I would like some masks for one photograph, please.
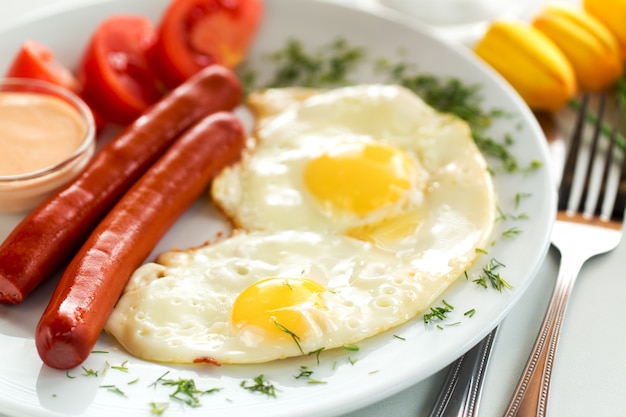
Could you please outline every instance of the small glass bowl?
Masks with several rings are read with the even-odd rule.
[[[44,81],[19,78],[5,78],[0,80],[0,94],[7,93],[30,93],[52,95],[66,102],[76,111],[76,115],[83,125],[84,134],[78,146],[68,157],[42,169],[30,172],[15,174],[0,174],[0,212],[17,212],[30,210],[35,207],[51,194],[74,179],[83,169],[92,157],[95,151],[95,125],[92,112],[80,97],[67,90]],[[44,141],[41,151],[46,152]],[[4,105],[0,101],[0,106]]]

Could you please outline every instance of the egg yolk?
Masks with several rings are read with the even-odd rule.
[[[251,285],[239,294],[233,304],[231,319],[236,328],[240,329],[246,326],[256,326],[264,331],[267,336],[275,340],[292,340],[296,337],[301,339],[306,335],[308,328],[306,313],[303,308],[307,306],[321,306],[319,294],[325,291],[324,287],[315,281],[305,278],[267,278]]]
[[[394,203],[401,199],[411,187],[411,179],[414,168],[411,158],[403,151],[394,147],[379,143],[370,144],[350,144],[342,146],[329,153],[324,154],[310,161],[306,166],[304,172],[304,182],[306,187],[324,208],[333,211],[338,210],[353,213],[362,218],[367,216],[371,212],[383,206]]]
[[[413,210],[401,213],[397,215],[382,219],[382,220],[353,227],[347,230],[345,234],[360,240],[370,242],[376,245],[387,249],[392,248],[395,243],[406,237],[414,235],[423,217],[418,211]]]

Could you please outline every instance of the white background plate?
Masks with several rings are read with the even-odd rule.
[[[515,115],[515,119],[498,121],[490,132],[496,139],[513,132],[516,142],[512,150],[523,166],[534,160],[544,161],[544,167],[531,174],[498,174],[494,177],[501,207],[505,213],[525,212],[531,220],[499,223],[496,232],[496,245],[488,255],[507,265],[500,272],[515,288],[501,294],[492,289],[486,290],[462,279],[443,296],[455,309],[449,322],[461,321],[460,325],[440,329],[424,325],[420,318],[362,343],[360,352],[335,351],[322,353],[319,366],[313,357],[293,359],[261,365],[211,367],[207,366],[173,367],[148,363],[129,356],[109,337],[102,336],[96,348],[110,353],[92,354],[85,364],[86,368],[99,370],[99,377],[84,376],[81,368],[66,372],[52,370],[42,365],[35,348],[33,336],[34,329],[54,284],[54,279],[35,292],[21,306],[0,306],[0,411],[11,416],[42,416],[81,415],[93,417],[116,415],[150,415],[150,402],[168,401],[168,389],[147,387],[169,369],[168,379],[193,378],[200,389],[223,388],[220,392],[202,397],[202,408],[189,408],[172,401],[166,415],[201,415],[310,416],[338,415],[384,399],[435,373],[468,349],[500,322],[529,285],[546,253],[554,211],[553,177],[548,166],[548,153],[539,128],[530,112],[511,89],[466,50],[447,45],[422,32],[382,16],[376,16],[324,2],[277,0],[267,0],[265,19],[253,50],[253,56],[282,48],[288,38],[297,38],[309,47],[328,43],[340,36],[348,40],[351,45],[367,47],[370,57],[397,57],[397,51],[404,49],[405,60],[415,62],[422,72],[458,77],[470,84],[481,83],[486,106],[501,108]],[[167,0],[114,0],[63,10],[20,23],[0,34],[0,70],[4,70],[24,39],[37,39],[53,49],[59,60],[71,67],[75,65],[91,32],[104,17],[116,13],[140,13],[157,21]],[[227,230],[227,226],[205,199],[197,203],[160,243],[154,253],[171,248],[192,246],[213,238],[218,230]],[[278,388],[277,399],[245,391],[239,386],[242,380],[249,380],[262,373]],[[325,384],[313,385],[295,379],[301,365],[308,365]],[[19,215],[0,215],[0,238],[4,238],[19,219]],[[524,232],[513,240],[502,240],[498,233],[516,225]],[[128,373],[112,369],[102,372],[106,364],[119,365],[127,361]],[[514,206],[516,193],[530,193],[517,210]],[[126,398],[111,392],[101,385],[115,385],[126,393]],[[463,312],[476,307],[477,313],[470,319],[464,317]],[[362,81],[376,81],[364,75]]]

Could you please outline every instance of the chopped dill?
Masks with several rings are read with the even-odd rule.
[[[466,316],[470,318],[473,317],[476,312],[477,311],[473,308],[469,310],[464,313],[464,316]]]
[[[66,371],[66,377],[70,379],[74,379],[77,377],[72,375],[68,372],[70,371]]]
[[[300,374],[293,377],[297,379],[306,378],[308,384],[325,384],[328,382],[320,380],[312,378],[311,379],[311,375],[313,374],[313,372],[309,367],[305,366],[301,366],[300,369]]]
[[[278,329],[284,332],[289,335],[293,339],[301,353],[304,354],[304,352],[300,344],[300,337],[283,325],[281,324],[276,320],[274,320],[274,323]]]
[[[393,335],[393,337],[404,341],[407,339],[398,335]]]
[[[351,344],[344,344],[343,347],[345,350],[354,351],[359,351],[360,349],[361,348],[357,345]]]
[[[171,372],[168,370],[148,386],[148,387],[152,387],[156,388],[157,387],[159,382],[166,376]]]
[[[504,265],[495,259],[491,259],[489,263],[483,267],[482,271],[483,273],[477,278],[473,280],[473,282],[487,289],[489,282],[492,287],[500,292],[505,288],[512,289],[511,284],[501,277],[500,273],[495,271]]]
[[[362,61],[365,55],[363,48],[350,46],[345,39],[340,38],[319,47],[312,51],[307,51],[299,40],[289,39],[284,48],[269,54],[265,58],[275,67],[272,79],[263,84],[265,88],[273,88],[293,86],[324,88],[345,86],[353,83],[348,77]],[[238,72],[246,91],[254,90],[254,84],[258,81],[255,72],[245,66]]]
[[[243,388],[252,392],[258,392],[266,395],[270,397],[276,398],[276,389],[273,384],[266,380],[263,374],[261,374],[254,378],[253,383],[249,386],[246,381],[242,381],[240,385]]]
[[[84,366],[81,366],[84,372],[80,375],[87,376],[93,376],[97,377],[99,376],[99,372],[97,370],[85,368]]]
[[[303,378],[307,378],[310,377],[313,373],[313,372],[309,367],[305,366],[300,366],[300,373],[296,376],[293,377],[297,379]]]
[[[327,381],[320,380],[311,378],[308,378],[307,383],[310,384],[314,385],[319,384],[327,384]]]
[[[219,388],[214,388],[206,390],[200,390],[197,388],[193,379],[184,379],[180,378],[176,380],[163,378],[171,372],[167,371],[156,380],[149,385],[148,388],[154,386],[156,388],[159,384],[168,387],[175,387],[175,391],[168,395],[171,398],[195,408],[201,406],[199,396],[216,392],[222,390]],[[160,414],[168,407],[166,406],[161,412],[155,413],[155,409],[153,406],[152,414]],[[168,403],[149,403],[157,405],[167,404]],[[163,407],[156,407],[160,410]]]
[[[111,365],[110,368],[124,372],[128,372],[129,370],[127,366],[128,360],[127,360],[122,363],[123,364],[117,365]]]
[[[113,385],[103,385],[99,386],[102,388],[106,388],[109,391],[118,395],[126,397],[126,394],[120,389],[117,386]]]
[[[175,391],[168,395],[170,398],[178,401],[195,408],[201,406],[199,396],[220,391],[220,388],[214,388],[206,390],[200,390],[197,388],[193,379],[184,379],[180,378],[176,380],[168,380],[162,379],[158,382],[164,386],[175,387]]]
[[[168,408],[169,407],[169,403],[165,402],[150,402],[149,404],[151,408],[151,414],[156,415],[160,415],[164,413]]]
[[[325,349],[326,348],[322,347],[318,349],[310,352],[308,354],[309,356],[314,354],[316,355],[316,359],[318,366],[320,363],[320,355]]]
[[[515,208],[519,208],[520,205],[522,200],[531,196],[533,194],[529,193],[525,193],[519,192],[515,194]]]
[[[446,319],[448,313],[452,311],[455,308],[443,299],[442,301],[443,306],[435,307],[430,307],[430,312],[424,314],[423,319],[425,324],[431,323],[435,319],[440,321]]]
[[[522,233],[522,230],[516,227],[511,227],[503,232],[502,235],[504,238],[511,239],[517,236]]]

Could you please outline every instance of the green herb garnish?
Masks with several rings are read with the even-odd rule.
[[[193,379],[183,379],[182,378],[175,380],[166,380],[162,379],[159,381],[161,385],[166,386],[175,387],[175,390],[168,396],[173,399],[182,402],[191,407],[197,407],[201,405],[199,396],[216,392],[222,390],[219,388],[214,388],[206,390],[201,390],[197,388]]]
[[[93,376],[98,377],[99,373],[97,370],[92,369],[88,369],[83,366],[82,367],[82,368],[84,372],[82,375],[85,376]]]
[[[169,403],[165,402],[150,402],[149,404],[151,408],[151,414],[156,415],[160,415],[164,413],[167,409],[169,407]]]
[[[428,324],[429,323],[436,319],[441,321],[447,318],[447,314],[452,311],[454,307],[444,300],[442,300],[443,306],[435,307],[430,307],[430,313],[425,313],[423,317],[424,323]]]
[[[122,396],[126,397],[126,394],[120,389],[117,386],[113,385],[103,385],[99,386],[102,388],[106,388],[109,391]]]
[[[316,356],[317,363],[319,366],[320,362],[320,356],[321,352],[325,350],[325,348],[323,347],[320,348],[314,351],[309,352],[308,354],[309,356],[315,354]]]
[[[242,381],[240,385],[243,388],[253,392],[259,392],[266,395],[270,397],[276,397],[276,389],[273,384],[266,380],[263,374],[261,374],[254,378],[252,385],[247,385],[247,381]]]
[[[110,366],[110,368],[124,372],[128,372],[129,370],[127,366],[128,360],[127,360],[122,363],[123,364],[118,365],[114,365]]]
[[[486,288],[488,287],[488,283],[490,283],[492,287],[501,292],[505,288],[512,289],[512,286],[505,280],[501,277],[500,273],[496,272],[497,269],[505,265],[494,259],[491,259],[487,265],[483,267],[482,273],[478,278],[473,281],[477,284]]]
[[[284,332],[290,336],[293,339],[301,353],[304,354],[304,352],[300,344],[300,337],[283,325],[281,324],[276,320],[274,320],[274,323],[278,329]]]

